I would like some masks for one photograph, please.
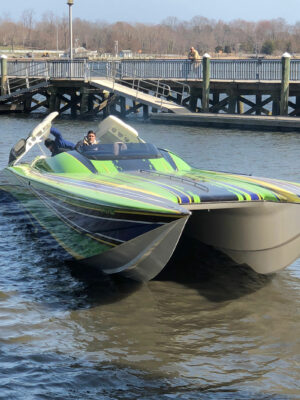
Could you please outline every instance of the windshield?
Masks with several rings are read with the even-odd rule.
[[[153,144],[147,143],[124,143],[116,142],[112,144],[99,144],[86,146],[82,146],[76,150],[86,157],[91,160],[107,160],[142,159],[146,159],[161,158],[162,156],[159,150]]]

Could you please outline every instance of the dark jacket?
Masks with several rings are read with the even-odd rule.
[[[63,139],[62,135],[59,130],[53,127],[50,129],[50,133],[55,137],[54,142],[54,151],[52,151],[52,156],[54,156],[58,154],[64,150],[73,150],[75,149],[75,145],[71,142],[67,141],[68,140]]]

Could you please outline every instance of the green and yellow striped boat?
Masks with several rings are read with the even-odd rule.
[[[225,254],[238,265],[246,264],[259,273],[269,274],[287,266],[300,256],[300,184],[250,176],[195,169],[171,151],[160,149],[149,143],[144,142],[133,129],[115,117],[110,116],[100,124],[99,133],[101,144],[61,153],[53,157],[40,156],[28,163],[20,162],[30,149],[48,136],[52,121],[58,113],[52,113],[24,140],[17,143],[11,153],[10,164],[2,173],[8,183],[6,188],[71,257],[98,268],[105,274],[120,274],[138,281],[147,281],[159,274],[172,255],[182,234],[212,247]]]

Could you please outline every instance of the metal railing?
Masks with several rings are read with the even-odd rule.
[[[160,99],[160,107],[162,110],[166,97],[172,97],[176,96],[180,98],[180,104],[182,104],[184,98],[185,92],[188,96],[190,92],[190,86],[184,83],[173,80],[176,85],[182,87],[180,92],[171,87],[169,84],[162,82],[158,79],[154,81],[149,79],[143,79],[139,76],[139,72],[133,70],[131,76],[127,76],[127,74],[124,74],[123,64],[119,62],[114,62],[109,65],[109,76],[113,81],[113,91],[114,89],[115,83],[119,83],[128,87],[136,91],[136,101],[139,97],[140,93],[146,93],[150,94],[155,97]]]
[[[15,65],[8,64],[8,74],[6,82],[6,92],[10,95],[12,91],[16,93],[24,89],[28,89],[44,81],[48,82],[49,78],[49,74],[48,65],[44,63],[18,63]]]
[[[164,102],[164,98],[171,94],[171,90],[170,86],[164,83],[160,83],[159,79],[155,82],[150,80],[142,79],[133,71],[133,74],[130,78],[130,80],[126,80],[123,73],[122,63],[118,62],[112,62],[109,66],[109,77],[113,82],[113,91],[114,91],[116,83],[121,84],[134,90],[135,90],[135,100],[139,99],[141,93],[150,94],[156,98],[160,98],[159,106],[162,110]]]
[[[281,80],[281,71],[282,65],[281,60],[259,60],[211,60],[211,79],[222,80]]]
[[[94,76],[111,77],[116,68],[121,78],[159,79],[178,80],[202,79],[203,75],[203,70],[202,61],[196,64],[188,60],[156,60],[153,59],[149,60],[96,61],[76,60],[72,61],[66,60],[48,61],[8,61],[8,76],[21,76],[27,68],[29,72],[29,76],[42,76],[47,70],[50,78],[79,79],[89,79]],[[227,60],[212,59],[210,63],[211,79],[220,80],[253,80],[280,81],[282,72],[282,64],[280,59],[273,60],[261,59],[247,59],[243,60],[239,59]],[[290,81],[300,81],[300,60],[292,59],[290,63]]]
[[[27,70],[30,77],[37,77],[39,76],[44,77],[45,71],[49,72],[48,73],[48,77],[53,78],[82,78],[85,76],[86,64],[86,60],[71,61],[62,61],[59,60],[55,61],[28,61],[30,62],[22,61],[8,61],[7,66],[7,72],[8,76],[23,76]]]

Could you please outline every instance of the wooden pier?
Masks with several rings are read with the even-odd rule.
[[[295,122],[300,114],[300,60],[291,60],[289,54],[284,54],[280,60],[228,60],[224,62],[211,59],[206,53],[197,68],[187,60],[138,60],[115,62],[29,61],[25,62],[8,61],[5,57],[1,57],[1,83],[0,112],[20,112],[29,113],[39,109],[45,112],[59,111],[61,113],[68,112],[74,117],[79,116],[83,118],[94,116],[104,117],[110,113],[125,118],[128,114],[142,111],[144,117],[154,120],[182,121],[200,124],[208,123],[230,125],[238,126],[237,120],[244,126],[249,117],[253,120],[246,125],[273,126],[283,124],[291,126],[288,121]],[[274,118],[278,116],[287,117],[283,120]]]

